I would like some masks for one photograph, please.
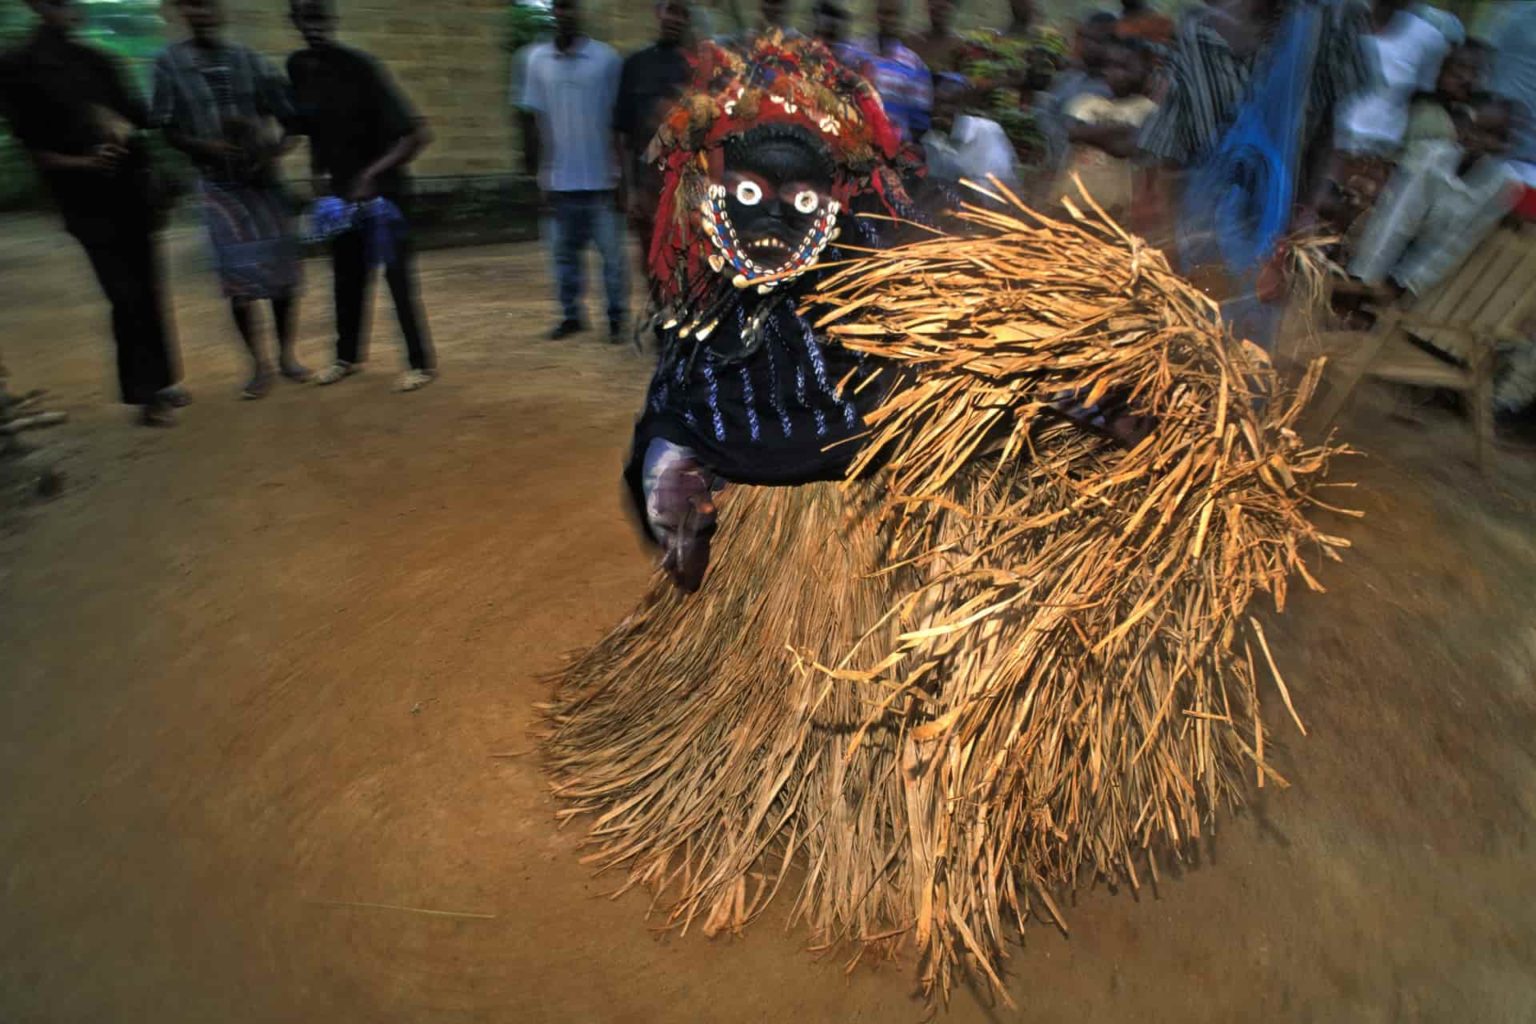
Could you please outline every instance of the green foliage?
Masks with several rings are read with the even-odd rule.
[[[512,52],[554,30],[553,18],[547,7],[537,4],[512,0],[506,8],[504,25],[505,31],[504,47],[508,52]]]
[[[9,48],[22,38],[29,31],[33,16],[21,2],[7,2],[0,5],[0,49]]]
[[[1064,36],[1049,29],[1038,29],[1026,38],[1014,38],[984,31],[965,33],[960,67],[972,85],[970,110],[998,122],[1012,143],[1019,159],[1026,166],[1036,163],[1044,152],[1044,139],[1031,107],[1022,100],[1027,91],[1047,88],[1051,78],[1065,63],[1069,48]]]

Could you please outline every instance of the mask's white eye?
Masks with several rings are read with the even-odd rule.
[[[736,200],[746,206],[755,206],[761,201],[763,194],[761,187],[751,180],[744,180],[737,185],[736,192]]]
[[[808,215],[814,212],[820,204],[820,196],[813,190],[804,190],[796,194],[794,201],[795,208],[801,215]]]

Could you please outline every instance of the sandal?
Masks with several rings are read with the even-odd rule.
[[[316,383],[322,386],[330,385],[338,382],[349,376],[360,372],[360,365],[338,360],[312,377]]]
[[[175,384],[162,389],[157,393],[156,398],[167,406],[173,409],[185,408],[192,403],[192,397],[188,391],[179,384]]]
[[[396,380],[393,390],[399,393],[413,392],[425,387],[434,381],[436,376],[436,370],[420,369],[411,369],[402,373]]]

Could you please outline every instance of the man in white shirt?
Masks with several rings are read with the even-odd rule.
[[[1339,112],[1335,136],[1336,148],[1345,153],[1393,158],[1401,146],[1408,126],[1410,104],[1416,92],[1431,89],[1451,45],[1443,31],[1411,9],[1406,0],[1376,0],[1374,14],[1376,29],[1371,35],[1362,36],[1360,43],[1376,72],[1374,85],[1345,104]]]
[[[964,179],[984,185],[990,175],[1012,188],[1019,184],[1019,170],[1014,149],[1003,128],[996,121],[960,112],[968,85],[963,77],[949,73],[935,75],[935,96],[931,129],[922,138],[930,176],[935,181],[952,185]]]
[[[1419,0],[1410,5],[1411,12],[1440,31],[1450,46],[1461,46],[1468,40],[1465,26],[1455,14]],[[1426,92],[1431,82],[1426,85]]]
[[[550,208],[549,226],[562,319],[550,335],[557,341],[586,330],[582,298],[585,285],[583,259],[588,242],[595,244],[603,260],[610,342],[619,343],[626,337],[628,286],[621,214],[623,209],[614,114],[623,61],[612,47],[581,34],[579,0],[555,0],[552,8],[556,27],[554,40],[536,46],[529,56],[523,105],[538,116],[541,143],[539,182]]]

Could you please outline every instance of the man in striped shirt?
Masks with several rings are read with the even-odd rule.
[[[1222,288],[1231,293],[1223,309],[1237,333],[1266,347],[1272,344],[1279,321],[1272,253],[1243,248],[1245,236],[1259,247],[1259,226],[1279,218],[1288,227],[1310,220],[1332,159],[1332,130],[1339,105],[1364,89],[1373,80],[1359,39],[1368,26],[1368,9],[1357,0],[1214,0],[1206,6],[1189,8],[1181,19],[1167,66],[1168,89],[1158,109],[1143,125],[1139,145],[1161,168],[1147,184],[1151,202],[1136,200],[1138,229],[1153,236],[1165,229],[1159,224],[1178,204],[1168,171],[1195,171],[1208,187],[1212,177],[1220,175],[1222,186],[1245,191],[1247,233],[1237,227],[1234,203],[1217,207],[1200,199],[1182,205],[1181,251],[1188,271],[1219,264],[1230,278]],[[1294,153],[1295,186],[1286,192],[1260,190],[1257,177],[1234,170],[1234,154],[1245,152],[1240,147],[1222,148],[1246,103],[1262,104],[1260,118],[1277,123],[1289,116],[1288,103],[1299,106],[1292,136],[1270,140],[1283,153]],[[1291,27],[1316,24],[1306,79],[1278,72],[1298,55]],[[1242,261],[1250,259],[1266,265],[1268,273],[1258,274]],[[1316,21],[1309,17],[1308,5],[1315,5]]]
[[[1156,115],[1147,122],[1140,142],[1144,151],[1168,165],[1185,168],[1200,162],[1214,148],[1233,121],[1254,73],[1290,0],[1220,0],[1206,6],[1190,8],[1180,22],[1167,67],[1168,90]],[[1359,40],[1367,24],[1366,8],[1352,0],[1335,0],[1320,33],[1303,133],[1304,141],[1328,144],[1335,110],[1343,100],[1361,91],[1373,80]]]

